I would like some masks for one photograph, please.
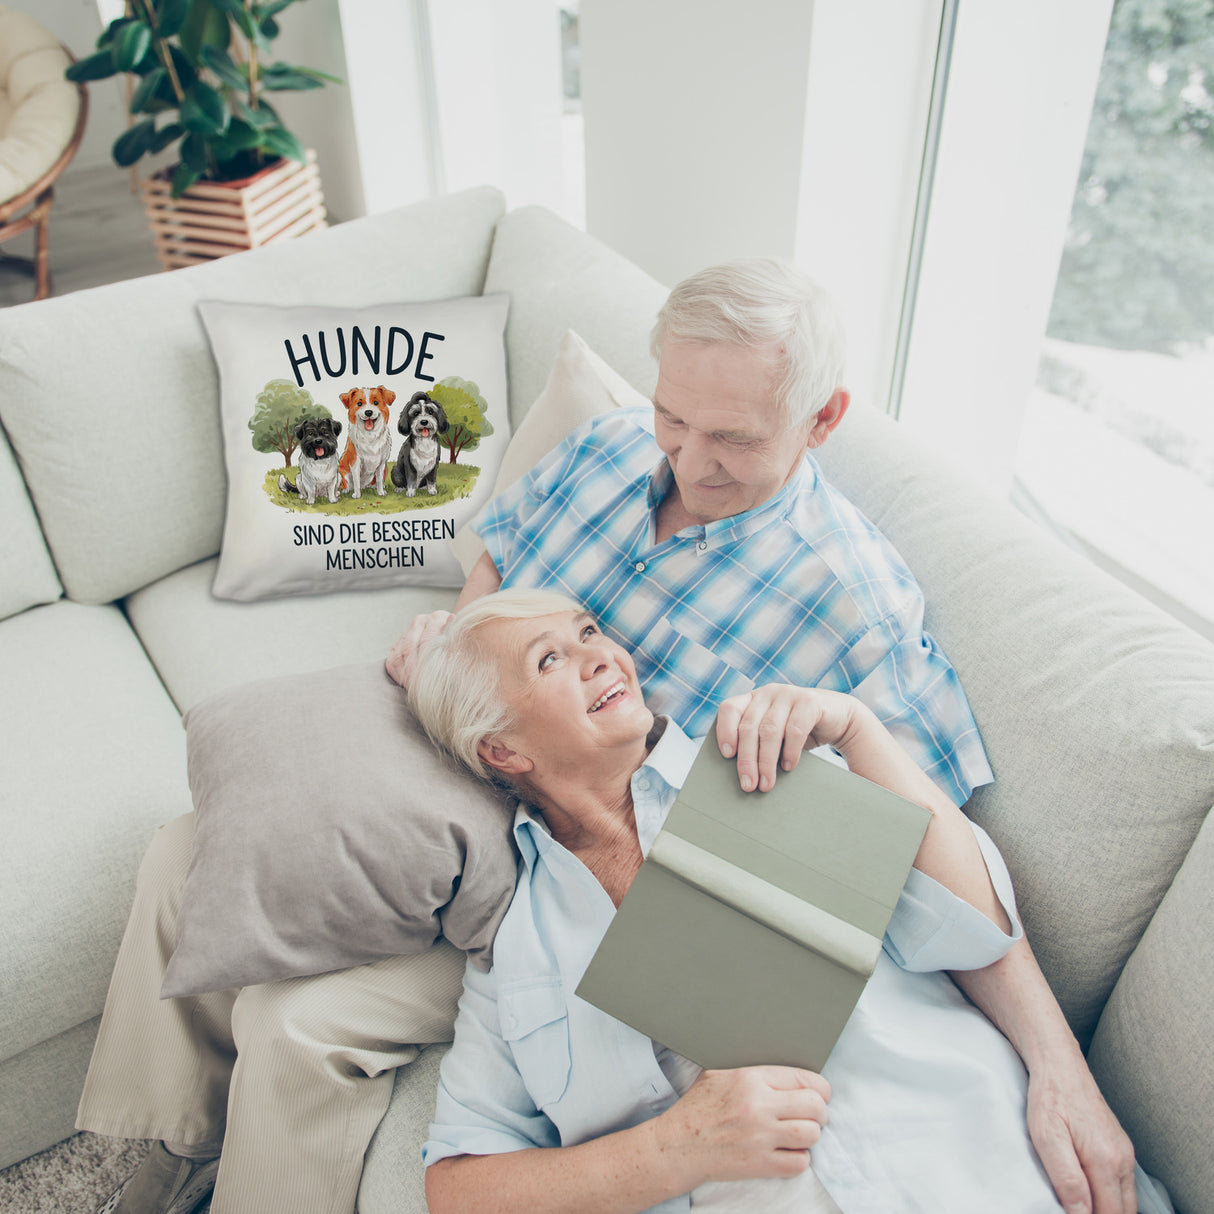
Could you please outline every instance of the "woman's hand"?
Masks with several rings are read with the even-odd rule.
[[[393,646],[385,662],[386,671],[398,684],[407,689],[411,680],[419,650],[426,642],[443,631],[452,618],[452,612],[441,610],[417,616]]]
[[[831,1093],[829,1083],[817,1073],[787,1066],[757,1066],[735,1069],[703,1072],[682,1098],[657,1118],[654,1126],[660,1151],[677,1167],[684,1169],[689,1188],[705,1181],[724,1181],[763,1177],[790,1177],[804,1172],[809,1165],[809,1151],[818,1141],[827,1119],[827,1106]]]
[[[833,691],[801,688],[783,684],[770,684],[724,701],[718,713],[716,732],[721,753],[728,758],[736,756],[739,778],[743,791],[769,791],[774,785],[778,766],[788,772],[796,766],[803,751],[820,745],[844,746],[857,724],[858,715],[868,711],[853,697]]]

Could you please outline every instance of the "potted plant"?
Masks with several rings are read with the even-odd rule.
[[[113,144],[112,155],[123,168],[177,145],[177,164],[145,181],[142,188],[161,262],[168,268],[263,244],[325,224],[323,202],[314,158],[281,121],[267,94],[317,88],[336,78],[319,71],[273,60],[271,47],[279,32],[278,15],[296,0],[127,0],[126,15],[110,24],[99,38],[96,51],[67,68],[67,78],[80,83],[126,73],[134,83],[129,106],[134,122]]]

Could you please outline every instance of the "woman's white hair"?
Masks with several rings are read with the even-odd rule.
[[[658,359],[665,341],[738,345],[756,349],[778,349],[776,403],[789,427],[797,427],[815,416],[842,384],[846,350],[844,330],[831,296],[816,282],[790,264],[773,259],[752,259],[725,263],[702,270],[675,286],[659,313],[651,337],[651,353]]]
[[[495,592],[473,601],[458,612],[440,634],[420,648],[408,690],[409,705],[432,742],[484,779],[495,779],[495,773],[483,763],[478,752],[479,744],[510,728],[514,720],[512,709],[501,697],[496,659],[485,651],[477,636],[479,630],[495,620],[533,618],[571,611],[582,612],[582,606],[560,593],[541,589],[514,589]]]

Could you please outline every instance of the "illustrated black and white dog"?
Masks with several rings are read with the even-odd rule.
[[[311,506],[318,496],[326,496],[330,502],[337,502],[341,484],[341,476],[337,451],[342,424],[328,417],[304,419],[293,428],[299,444],[300,452],[297,478],[294,484],[281,475],[277,478],[280,490],[300,495]]]
[[[448,420],[442,407],[425,393],[420,391],[414,394],[398,419],[397,428],[405,438],[391,473],[392,483],[398,492],[402,490],[410,497],[415,496],[419,487],[423,487],[431,496],[437,493],[436,475],[439,453],[437,435],[446,433],[449,427]]]

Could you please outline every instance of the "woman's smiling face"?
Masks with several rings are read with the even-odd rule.
[[[643,746],[653,723],[653,714],[645,707],[633,661],[626,650],[605,636],[589,613],[570,611],[536,618],[495,620],[476,630],[479,647],[498,666],[500,695],[513,713],[514,724],[496,740],[526,758],[538,774],[600,764],[614,751],[632,756],[638,743]]]

